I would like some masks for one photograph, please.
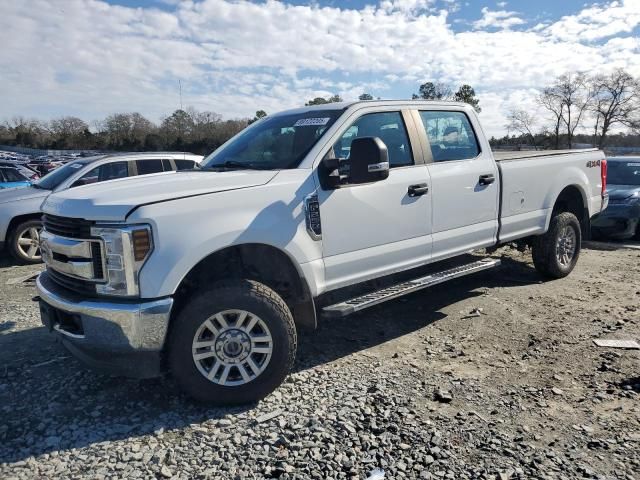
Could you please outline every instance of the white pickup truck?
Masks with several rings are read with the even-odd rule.
[[[245,129],[205,159],[200,170],[119,180],[52,193],[43,204],[42,252],[48,268],[37,280],[42,320],[72,353],[90,365],[128,376],[149,377],[169,371],[183,390],[197,399],[216,404],[250,403],[267,395],[283,381],[295,360],[298,328],[314,328],[320,314],[343,316],[434,284],[497,266],[499,259],[468,260],[467,252],[513,242],[531,246],[535,267],[545,277],[560,278],[571,272],[579,256],[582,236],[589,231],[590,218],[607,207],[605,156],[598,150],[493,154],[473,109],[464,104],[416,101],[371,101],[306,107],[271,115]]]

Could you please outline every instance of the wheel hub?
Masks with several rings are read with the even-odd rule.
[[[226,363],[233,364],[241,363],[248,357],[251,352],[251,341],[248,335],[244,332],[238,329],[231,329],[221,333],[216,341],[215,350],[217,355],[220,360]]]
[[[566,266],[570,264],[575,254],[577,240],[575,231],[570,227],[568,226],[563,229],[558,238],[556,245],[556,256],[559,263]]]

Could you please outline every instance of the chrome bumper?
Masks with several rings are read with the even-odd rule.
[[[56,332],[72,353],[93,366],[129,376],[142,377],[155,376],[160,371],[160,354],[165,342],[173,300],[169,298],[137,303],[130,303],[84,298],[58,286],[43,272],[36,280],[37,291],[41,300],[45,305],[41,305],[42,322],[51,330]],[[132,364],[132,359],[136,362],[144,360],[137,365]]]

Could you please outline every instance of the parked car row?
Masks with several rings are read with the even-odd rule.
[[[180,153],[156,153],[123,154],[105,155],[83,158],[70,162],[55,170],[33,183],[27,181],[27,188],[14,188],[0,192],[0,249],[6,248],[15,259],[23,263],[36,263],[41,261],[40,242],[41,220],[40,206],[49,194],[94,183],[109,181],[135,176],[197,168],[202,156]],[[16,169],[6,168],[7,171]],[[5,168],[0,168],[1,173]]]

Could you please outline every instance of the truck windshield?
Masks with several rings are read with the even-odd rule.
[[[628,160],[621,160],[611,161],[608,163],[607,182],[608,184],[617,185],[629,185],[640,186],[640,158],[631,158]]]
[[[249,127],[235,137],[228,143],[211,154],[203,161],[202,166],[204,170],[221,168],[236,169],[244,168],[251,169],[263,169],[267,170],[296,168],[306,155],[326,131],[341,114],[342,110],[312,110],[302,113],[279,115],[266,118]]]

